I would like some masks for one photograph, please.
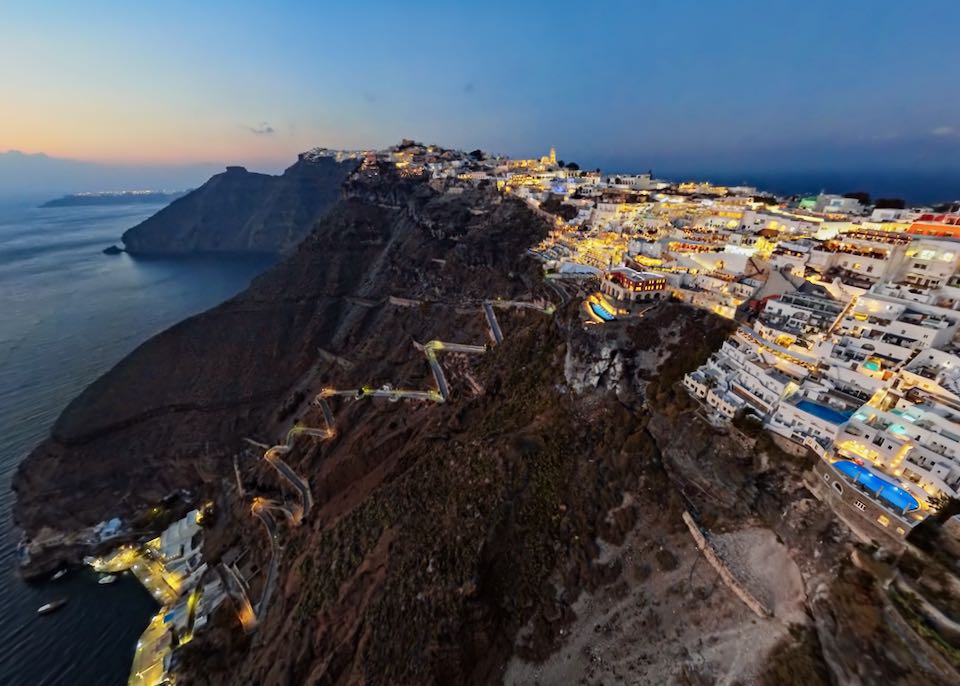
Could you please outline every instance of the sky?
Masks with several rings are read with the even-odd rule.
[[[261,169],[281,169],[310,147],[370,148],[390,145],[405,137],[452,147],[482,149],[513,156],[542,154],[553,144],[561,157],[588,166],[744,172],[833,169],[875,169],[932,173],[960,169],[960,51],[960,3],[955,0],[634,0],[470,2],[443,1],[259,2],[77,2],[0,0],[0,152],[11,150],[117,165],[241,165]]]

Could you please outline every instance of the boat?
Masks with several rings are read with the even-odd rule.
[[[108,574],[101,577],[97,582],[102,585],[107,584],[113,583],[117,579],[116,575]]]
[[[57,580],[65,576],[68,570],[66,568],[62,568],[52,575],[52,580]]]
[[[37,611],[38,616],[48,614],[60,608],[67,603],[67,598],[59,598],[41,606]]]

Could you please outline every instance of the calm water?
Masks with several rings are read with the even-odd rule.
[[[12,530],[10,481],[19,461],[46,436],[53,421],[68,401],[145,339],[184,318],[215,305],[243,289],[252,277],[270,265],[266,257],[174,260],[102,255],[101,249],[118,241],[122,232],[156,211],[160,206],[134,206],[39,209],[28,203],[0,202],[0,473],[0,609],[0,685],[37,686],[44,684],[125,684],[136,640],[157,607],[135,580],[124,577],[111,586],[98,586],[93,575],[78,569],[59,580],[28,586],[15,576],[15,548],[18,534]],[[52,615],[40,618],[34,613],[41,604],[61,595],[70,598],[66,606]]]

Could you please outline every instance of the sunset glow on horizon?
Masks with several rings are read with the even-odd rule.
[[[960,7],[944,0],[925,2],[920,7],[855,0],[841,4],[810,0],[802,11],[751,0],[713,9],[691,0],[584,4],[564,1],[460,7],[444,2],[407,3],[371,2],[349,7],[319,7],[291,0],[280,7],[211,2],[200,5],[175,0],[162,7],[103,2],[90,6],[51,0],[5,8],[0,28],[0,152],[11,149],[63,158],[134,164],[233,163],[283,164],[310,147],[366,148],[386,146],[404,137],[515,155],[532,154],[554,145],[570,157],[597,164],[687,162],[698,165],[751,168],[766,165],[816,166],[839,157],[846,164],[875,165],[895,149],[909,151],[911,169],[955,165],[960,141],[960,94],[944,91],[942,76],[960,70],[960,49],[952,35]],[[897,39],[904,25],[922,26],[924,36],[905,51]],[[778,30],[756,31],[757,14]],[[858,18],[870,14],[869,28]]]

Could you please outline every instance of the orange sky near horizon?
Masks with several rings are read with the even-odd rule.
[[[104,118],[99,107],[72,106],[69,117],[64,116],[60,106],[9,109],[0,104],[0,151],[17,150],[26,153],[42,153],[52,157],[118,164],[181,164],[217,162],[262,163],[291,162],[299,152],[318,145],[331,146],[344,137],[318,131],[255,133],[251,129],[260,127],[264,122],[252,122],[248,125],[210,121],[193,121],[189,129],[162,114],[138,111],[134,108]]]
[[[170,28],[145,24],[137,32],[125,26],[108,27],[119,19],[110,14],[96,18],[96,40],[78,24],[85,18],[66,9],[41,24],[26,22],[15,31],[0,20],[0,151],[17,150],[26,153],[42,153],[52,157],[118,164],[161,165],[201,163],[242,164],[292,163],[297,153],[315,147],[367,147],[382,141],[367,140],[374,129],[350,108],[329,97],[315,98],[310,87],[285,79],[281,65],[266,65],[257,53],[244,53],[235,46],[224,47],[230,58],[175,49],[184,38],[170,35]],[[174,43],[161,49],[156,46],[163,41]],[[271,132],[256,133],[267,126]]]

